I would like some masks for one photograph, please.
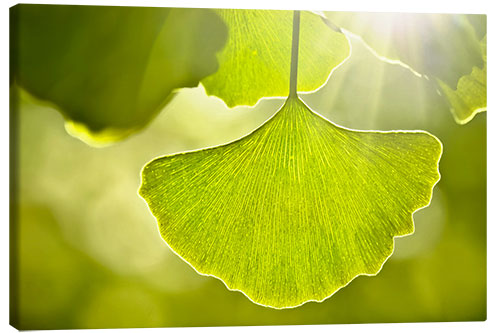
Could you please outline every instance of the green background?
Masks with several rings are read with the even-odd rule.
[[[295,309],[277,310],[255,305],[239,292],[228,291],[220,280],[199,275],[186,263],[170,251],[158,232],[155,220],[138,194],[141,167],[156,156],[226,143],[249,133],[277,111],[284,100],[263,100],[255,108],[239,107],[229,110],[216,98],[206,96],[203,87],[181,90],[152,123],[136,135],[109,147],[96,149],[67,134],[61,113],[21,91],[11,129],[14,191],[11,209],[12,286],[11,322],[21,329],[248,325],[485,320],[486,316],[486,113],[480,113],[467,125],[457,125],[446,105],[429,84],[402,67],[382,62],[374,56],[357,39],[352,39],[352,55],[333,75],[321,90],[302,97],[311,108],[340,125],[355,129],[388,130],[427,130],[442,141],[444,148],[440,166],[441,179],[434,189],[434,196],[430,206],[414,214],[416,230],[414,235],[396,240],[395,252],[376,277],[359,277],[323,303],[308,303]]]

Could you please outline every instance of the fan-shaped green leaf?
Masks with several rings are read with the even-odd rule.
[[[197,86],[200,79],[216,71],[217,63],[215,52],[223,46],[227,34],[225,24],[212,10],[202,9],[85,6],[19,5],[11,9],[12,39],[12,65],[13,79],[36,97],[50,102],[58,107],[69,122],[69,127],[81,135],[99,141],[116,141],[141,128],[155,116],[177,88]]]
[[[217,56],[220,66],[219,71],[201,81],[209,95],[214,95],[220,98],[230,107],[238,105],[255,105],[262,97],[288,97],[293,11],[263,10],[237,10],[221,9],[216,12],[221,16],[227,25],[229,30],[228,42],[224,48]],[[341,63],[348,57],[350,50],[348,42],[343,34],[329,29],[320,16],[310,12],[303,12],[300,34],[300,40],[298,84],[298,91],[305,92],[316,90],[325,83],[333,69]]]
[[[192,265],[198,272],[219,277],[229,288],[242,291],[256,303],[278,308],[297,306],[309,300],[324,300],[360,274],[376,274],[393,251],[393,237],[413,233],[412,213],[430,202],[433,185],[440,179],[437,167],[442,145],[435,137],[425,132],[385,132],[355,131],[337,126],[310,110],[296,97],[291,97],[280,110],[262,126],[247,136],[226,145],[162,157],[144,166],[140,191],[158,222],[161,235],[173,250]]]
[[[486,99],[486,69],[487,65],[486,56],[486,35],[482,42],[482,50],[484,62],[483,68],[474,67],[471,74],[461,77],[458,83],[456,91],[442,81],[438,81],[441,89],[447,98],[456,121],[461,124],[464,124],[468,122],[479,112],[486,111],[487,104]]]

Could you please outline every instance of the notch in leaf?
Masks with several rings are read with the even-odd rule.
[[[280,110],[263,125],[248,135],[225,145],[156,158],[143,168],[140,193],[157,219],[161,235],[171,248],[201,273],[218,277],[232,290],[240,290],[256,303],[276,308],[294,307],[309,301],[320,301],[330,296],[360,274],[375,275],[393,251],[394,237],[410,234],[414,229],[412,213],[430,203],[433,186],[439,180],[438,163],[442,149],[441,142],[427,132],[386,132],[350,130],[334,124],[308,108],[296,94],[299,13],[295,12],[294,19],[290,95]]]

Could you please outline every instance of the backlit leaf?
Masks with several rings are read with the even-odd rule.
[[[486,35],[483,40],[482,45],[484,64],[483,68],[474,67],[470,75],[462,76],[458,82],[457,89],[455,90],[449,87],[446,83],[439,81],[438,82],[442,91],[447,98],[456,121],[461,124],[464,124],[468,122],[479,112],[486,111],[487,104],[486,97],[486,69],[487,65],[486,56]]]
[[[161,235],[171,248],[201,273],[218,277],[231,289],[240,290],[256,303],[277,308],[294,307],[311,300],[320,301],[330,296],[360,274],[375,275],[393,251],[393,237],[411,234],[414,229],[412,213],[430,202],[433,187],[439,178],[437,165],[442,151],[440,142],[427,132],[392,132],[356,131],[337,126],[309,109],[300,99],[291,97],[273,117],[252,133],[230,144],[157,158],[143,168],[140,195],[145,199],[158,222]]]
[[[224,23],[213,11],[205,9],[87,6],[19,5],[11,8],[12,54],[12,79],[33,95],[58,107],[68,121],[67,127],[75,134],[90,141],[104,143],[118,140],[145,126],[161,109],[176,88],[197,86],[202,78],[216,71],[218,64],[214,53],[224,45],[227,33]]]
[[[454,88],[459,78],[470,73],[473,66],[482,67],[483,60],[481,54],[480,39],[476,38],[475,30],[467,16],[455,14],[425,14],[403,13],[373,13],[351,12],[325,12],[326,16],[336,24],[360,36],[380,55],[387,58],[400,61],[408,65],[419,73],[438,78]]]
[[[337,25],[362,37],[365,41],[382,59],[399,61],[408,66],[416,72],[426,76],[432,81],[437,83],[436,87],[446,99],[457,122],[466,124],[477,112],[486,110],[486,88],[485,84],[486,70],[485,48],[486,40],[482,38],[486,33],[486,15],[389,13],[331,12],[325,12],[326,16]]]
[[[262,97],[288,97],[293,11],[263,10],[240,10],[222,9],[217,11],[228,27],[228,42],[224,48],[217,56],[220,66],[219,70],[214,74],[202,80],[207,93],[219,97],[230,107],[238,105],[255,105]],[[348,41],[342,33],[335,32],[327,26],[319,15],[309,12],[302,12],[300,35],[300,42],[298,78],[298,91],[303,92],[314,91],[323,85],[334,68],[340,64],[348,57],[350,50]]]

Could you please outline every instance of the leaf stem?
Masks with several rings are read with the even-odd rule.
[[[291,56],[290,79],[289,97],[297,97],[297,80],[298,58],[299,45],[300,23],[300,11],[295,9],[293,20],[293,30],[292,41]]]

